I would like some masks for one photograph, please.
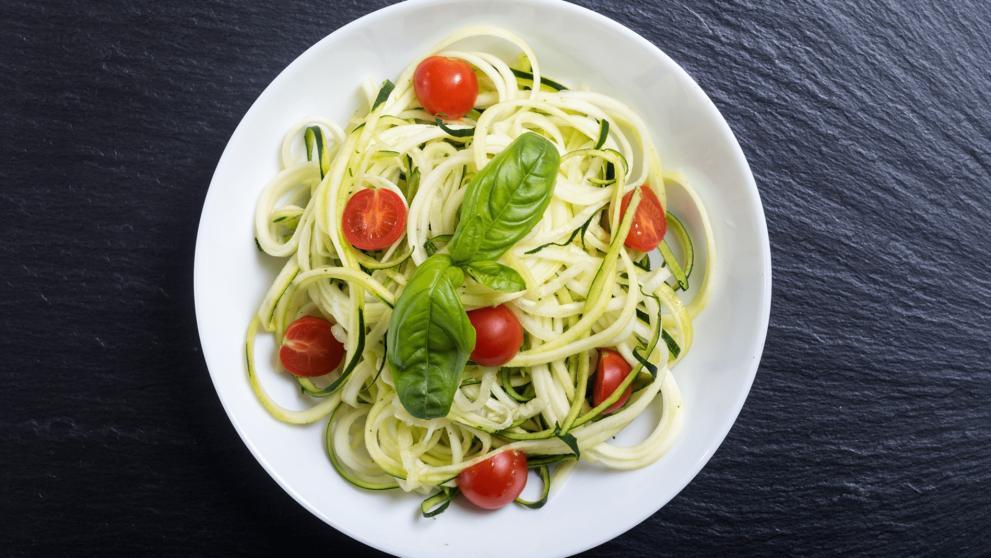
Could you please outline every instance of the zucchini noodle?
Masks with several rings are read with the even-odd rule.
[[[332,467],[353,485],[372,490],[398,489],[428,495],[423,514],[440,513],[454,495],[458,472],[509,448],[524,451],[545,485],[541,501],[519,503],[538,508],[578,458],[618,469],[634,469],[658,461],[674,443],[682,422],[682,399],[671,368],[692,346],[692,321],[705,305],[715,254],[710,226],[700,199],[685,182],[665,173],[643,120],[622,102],[595,92],[567,89],[554,79],[545,81],[533,50],[512,33],[493,27],[468,27],[453,34],[428,53],[460,58],[472,64],[480,89],[475,109],[459,120],[442,124],[420,106],[411,83],[416,62],[381,89],[367,83],[362,89],[367,105],[343,127],[318,117],[293,125],[279,147],[280,170],[259,197],[254,223],[259,250],[286,260],[249,326],[245,345],[249,383],[265,409],[276,419],[293,425],[326,421],[324,441]],[[499,260],[521,274],[526,290],[506,294],[469,280],[457,290],[466,309],[506,304],[526,332],[521,351],[501,369],[467,364],[448,416],[429,420],[414,418],[399,401],[386,360],[386,335],[392,310],[414,270],[434,252],[443,252],[458,223],[458,214],[467,185],[486,163],[524,132],[534,132],[551,141],[562,157],[551,200],[538,225]],[[332,332],[346,350],[341,367],[322,378],[293,378],[312,405],[304,410],[285,409],[266,394],[255,371],[254,338],[262,330],[281,343],[289,324],[303,315],[319,315],[333,323]],[[696,247],[676,216],[654,260],[623,245],[634,212],[620,213],[620,199],[646,184],[667,209],[669,188],[677,188],[694,206],[702,239]],[[348,197],[366,187],[389,189],[399,195],[409,208],[405,235],[386,250],[363,253],[346,242],[341,223]],[[610,397],[594,408],[586,396],[594,378],[597,348],[615,348],[634,369]],[[623,448],[609,440],[653,405],[658,420],[646,439]],[[520,53],[514,61],[464,46],[479,36],[506,42]],[[605,412],[632,385],[633,395],[614,413]],[[692,269],[695,251],[704,253],[705,269]],[[321,152],[315,154],[311,139],[319,139]]]

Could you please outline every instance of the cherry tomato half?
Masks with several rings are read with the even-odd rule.
[[[340,365],[344,354],[344,346],[332,335],[330,322],[322,318],[311,316],[304,316],[291,323],[286,330],[279,353],[280,361],[287,371],[298,376],[318,376],[331,372]]]
[[[624,242],[625,246],[643,252],[649,251],[657,247],[666,233],[666,219],[664,209],[650,186],[645,183],[640,189],[642,193],[641,201],[638,206],[629,232]],[[633,190],[622,197],[621,206],[621,215],[625,214],[632,197]]]
[[[471,354],[471,360],[483,366],[498,366],[504,364],[510,360],[518,353],[523,341],[523,330],[519,321],[505,305],[494,306],[468,311],[468,317],[476,332],[476,342],[475,347]]]
[[[470,502],[483,509],[492,510],[500,508],[516,499],[525,487],[528,475],[526,454],[515,450],[507,450],[499,453],[462,471],[457,477],[456,482],[460,490]]]
[[[618,386],[630,373],[632,369],[628,362],[616,351],[609,349],[600,349],[597,367],[594,380],[593,391],[593,406],[597,406],[611,396]],[[611,414],[623,406],[632,394],[632,386],[629,386],[616,403],[606,409],[603,414]]]
[[[416,68],[413,78],[414,91],[421,104],[430,113],[448,120],[458,120],[474,107],[478,92],[477,79],[470,64],[462,59],[437,56],[432,56],[423,60]]]
[[[407,210],[400,196],[391,190],[379,188],[368,188],[359,191],[352,195],[345,207],[342,220],[344,236],[353,246],[362,250],[381,250],[387,248],[399,239],[403,234],[406,226]]]

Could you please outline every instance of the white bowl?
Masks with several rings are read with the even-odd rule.
[[[714,105],[685,71],[652,44],[620,24],[581,7],[554,0],[418,0],[387,7],[342,27],[302,54],[265,89],[237,127],[219,163],[204,204],[197,241],[194,273],[196,312],[203,351],[218,395],[238,433],[264,468],[298,502],[333,527],[373,547],[401,556],[566,556],[600,544],[635,526],[674,497],[711,457],[735,421],[752,383],[762,350],[769,317],[771,270],[766,224],[752,174],[736,140]],[[633,472],[614,472],[583,464],[544,508],[534,511],[512,506],[486,514],[456,504],[435,519],[420,518],[418,496],[360,491],[339,478],[324,455],[321,424],[293,428],[269,417],[249,389],[242,355],[244,330],[276,271],[276,261],[257,252],[253,240],[252,218],[257,196],[266,181],[276,173],[278,145],[290,124],[317,114],[343,123],[355,108],[359,83],[390,78],[450,31],[467,24],[491,23],[512,30],[531,44],[546,74],[614,96],[628,103],[648,124],[667,168],[680,170],[699,192],[711,215],[719,255],[710,305],[696,322],[696,344],[674,372],[684,394],[684,428],[672,450],[654,465]],[[267,369],[272,342],[261,336],[257,352],[267,388],[286,405],[304,405],[292,383]],[[636,436],[644,425],[633,423],[629,436]]]

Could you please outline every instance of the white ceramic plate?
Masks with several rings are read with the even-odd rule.
[[[218,165],[204,205],[197,240],[195,266],[195,301],[201,344],[216,390],[236,430],[263,467],[298,502],[335,528],[371,546],[403,557],[566,556],[605,542],[638,524],[674,497],[707,462],[732,426],[751,387],[763,345],[769,316],[771,271],[768,238],[760,201],[749,167],[730,129],[713,104],[687,73],[651,43],[614,21],[578,6],[553,0],[419,0],[391,6],[342,27],[302,54],[267,87],[237,127]],[[252,221],[256,198],[266,181],[276,173],[279,142],[290,125],[309,116],[325,116],[343,123],[355,108],[360,82],[390,78],[442,37],[463,24],[489,23],[513,30],[532,45],[546,74],[626,100],[648,123],[666,166],[682,171],[700,193],[711,215],[719,254],[711,304],[696,322],[696,344],[674,373],[684,393],[684,430],[672,450],[660,462],[636,472],[614,472],[583,464],[546,506],[536,512],[512,506],[486,514],[456,504],[436,519],[420,519],[417,495],[363,492],[340,480],[324,456],[321,424],[298,428],[277,422],[264,411],[249,389],[242,353],[244,330],[276,271],[278,263],[255,250]],[[283,404],[304,406],[292,383],[266,369],[272,342],[262,335],[257,348],[265,385]],[[645,424],[632,424],[623,437],[634,438],[644,431]]]

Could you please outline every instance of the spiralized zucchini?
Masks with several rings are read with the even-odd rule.
[[[440,124],[419,106],[411,84],[414,62],[391,84],[364,87],[367,108],[342,127],[317,117],[291,127],[280,147],[281,168],[258,199],[254,235],[261,251],[286,260],[249,327],[245,349],[250,383],[265,408],[278,420],[296,425],[327,420],[325,443],[334,469],[356,486],[377,490],[393,488],[433,495],[424,505],[424,513],[439,513],[453,497],[456,474],[504,449],[523,450],[546,484],[570,471],[576,457],[619,469],[639,468],[658,460],[672,444],[681,425],[682,399],[670,368],[685,355],[692,342],[692,320],[705,303],[715,253],[709,223],[698,197],[682,182],[677,184],[696,205],[704,238],[694,246],[681,223],[664,241],[668,265],[657,265],[622,244],[630,221],[622,219],[618,202],[627,193],[646,183],[667,208],[666,189],[677,181],[665,174],[643,120],[623,103],[599,93],[567,89],[557,81],[545,80],[533,50],[515,35],[494,27],[472,27],[455,32],[429,53],[462,58],[474,66],[480,87],[476,109],[459,121]],[[517,137],[529,130],[551,140],[562,159],[550,205],[533,231],[500,259],[523,276],[527,289],[513,293],[497,292],[470,280],[458,292],[466,309],[506,303],[522,324],[526,335],[522,350],[502,369],[467,364],[449,415],[428,421],[410,416],[398,399],[386,361],[385,341],[392,309],[413,270],[434,252],[443,252],[457,224],[461,201],[473,176]],[[283,408],[266,394],[257,377],[252,345],[259,329],[273,334],[278,344],[291,321],[306,314],[321,315],[335,324],[333,332],[347,349],[343,367],[320,379],[295,379],[314,405],[301,411]],[[357,251],[344,238],[341,226],[344,204],[355,191],[369,186],[393,190],[409,205],[406,235],[384,252]],[[596,349],[613,346],[635,369],[611,397],[594,409],[585,397],[595,371]],[[659,408],[657,425],[644,441],[626,448],[608,441],[652,405]],[[519,49],[519,59],[507,61],[489,52],[462,50],[456,46],[477,35],[503,40]],[[632,384],[635,393],[617,413],[603,413]],[[686,269],[694,283],[687,295],[677,293]],[[692,268],[694,253],[704,250],[706,269]]]

